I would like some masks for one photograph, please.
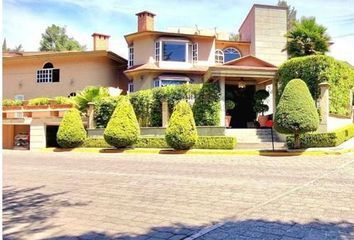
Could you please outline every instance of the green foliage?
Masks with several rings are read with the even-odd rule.
[[[140,130],[137,119],[132,106],[127,96],[120,97],[116,108],[113,113],[112,117],[110,119],[104,132],[104,138],[107,143],[117,148],[121,148],[130,146],[136,143],[137,139],[140,134]]]
[[[61,148],[72,148],[80,146],[85,140],[86,138],[86,132],[84,128],[80,114],[78,110],[73,108],[73,109],[68,110],[64,115],[59,127],[57,134],[57,142]]]
[[[74,105],[74,100],[71,98],[66,97],[62,96],[58,96],[54,98],[56,104],[70,104]]]
[[[225,108],[226,110],[230,110],[234,109],[236,105],[234,101],[230,100],[226,100],[225,103]]]
[[[2,102],[2,106],[21,106],[23,103],[23,101],[21,100],[5,99],[3,99]]]
[[[149,126],[150,126],[151,116],[151,107],[154,99],[153,98],[153,94],[151,90],[142,90],[129,95],[130,96],[130,101],[133,106],[136,115],[140,126],[144,127]]]
[[[197,141],[193,148],[196,149],[229,149],[231,150],[235,148],[236,144],[236,138],[227,136],[199,136]],[[134,147],[139,148],[169,148],[168,144],[163,136],[159,137],[153,136],[140,136],[138,140]],[[81,146],[87,148],[107,148],[111,147],[104,139],[103,137],[88,137],[85,141]]]
[[[269,92],[263,89],[259,90],[254,94],[254,106],[253,108],[256,113],[262,113],[263,116],[265,114],[263,113],[269,110],[269,109],[268,105],[264,104],[264,100],[268,98],[269,96]]]
[[[220,108],[221,110],[220,101],[220,89],[218,83],[204,83],[199,93],[196,98],[195,103],[193,106],[193,110],[195,121],[198,126],[214,126],[220,124]]]
[[[52,24],[52,25],[46,28],[45,33],[42,34],[42,38],[40,42],[40,51],[82,51],[86,49],[86,46],[82,45],[76,40],[74,38],[70,37],[66,34],[66,29],[65,27],[61,27],[54,24]]]
[[[186,101],[182,100],[176,106],[169,121],[168,126],[165,133],[165,138],[168,145],[175,149],[182,150],[188,149],[192,147],[196,142],[198,138],[197,130],[193,116],[193,113],[189,105]]]
[[[50,103],[50,99],[45,97],[41,97],[37,98],[31,99],[28,101],[28,105],[31,106],[36,106],[49,105]]]
[[[324,133],[315,133],[305,134],[300,136],[300,144],[301,148],[320,147],[333,147],[337,146],[353,137],[354,137],[354,124],[352,124],[338,129],[332,132]],[[294,137],[289,135],[286,139],[286,142],[289,149],[294,148]]]
[[[117,104],[122,96],[117,96],[119,97],[108,97],[100,98],[94,101],[95,106],[94,113],[94,119],[96,123],[96,127],[99,128],[105,128],[107,125],[113,113],[115,108],[117,107]]]
[[[287,39],[287,43],[286,48],[289,58],[317,54],[323,54],[329,51],[329,46],[330,36],[326,32],[327,29],[324,26],[317,24],[315,18],[311,17],[307,18],[303,17],[300,22],[295,22],[293,27],[286,35]]]
[[[78,109],[82,112],[86,112],[88,105],[89,102],[94,102],[102,98],[104,98],[109,97],[109,93],[107,88],[101,87],[92,86],[88,86],[80,92],[73,98],[75,102]]]
[[[278,103],[280,97],[283,92],[285,87],[289,81],[295,78],[299,78],[304,80],[309,88],[313,99],[317,100],[320,95],[320,91],[319,84],[323,82],[328,82],[330,85],[330,113],[342,116],[348,116],[351,114],[350,101],[350,91],[354,86],[354,74],[352,69],[346,64],[328,56],[317,55],[313,56],[301,57],[291,59],[282,64],[278,71],[276,78],[277,94],[276,99]]]
[[[307,87],[305,82],[300,79],[293,79],[287,84],[278,104],[276,108],[275,117],[275,129],[281,133],[292,134],[297,134],[309,132],[317,130],[319,123],[319,117],[316,108],[315,104]]]
[[[296,16],[297,12],[295,8],[289,5],[288,4],[286,0],[279,0],[277,5],[280,7],[286,7],[287,9],[287,29],[289,30],[293,28],[296,20]]]

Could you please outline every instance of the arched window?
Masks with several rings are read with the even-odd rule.
[[[220,64],[224,63],[224,52],[219,49],[216,49],[215,54],[215,63],[222,63]]]
[[[43,69],[54,68],[53,64],[49,62],[48,62],[44,64]]]
[[[71,97],[75,97],[76,96],[76,92],[72,92],[68,95],[69,99]]]
[[[239,51],[235,48],[230,47],[228,48],[227,48],[223,50],[224,54],[224,62],[227,62],[241,57],[241,55]]]

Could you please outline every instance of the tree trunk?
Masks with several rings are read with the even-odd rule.
[[[300,135],[298,134],[294,134],[294,147],[295,149],[299,149],[301,144],[300,143]]]

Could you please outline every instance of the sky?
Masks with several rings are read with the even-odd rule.
[[[232,32],[237,32],[240,25],[254,3],[276,5],[278,0],[259,0],[253,1],[241,0],[136,0],[14,0],[3,0],[3,24],[2,39],[6,38],[7,46],[11,48],[21,44],[25,51],[38,51],[42,32],[53,23],[60,26],[66,26],[67,34],[87,46],[87,50],[92,50],[93,46],[91,34],[95,32],[111,35],[110,42],[110,49],[123,57],[127,57],[127,46],[123,36],[137,31],[137,20],[136,13],[145,10],[155,13],[155,30],[163,31],[170,27],[193,27],[197,25],[199,29],[204,28],[216,28],[223,31]],[[315,16],[318,23],[325,26],[334,43],[329,54],[338,59],[344,60],[354,65],[354,0],[288,0],[288,4],[295,7],[298,19],[302,16]]]

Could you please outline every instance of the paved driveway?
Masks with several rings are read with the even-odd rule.
[[[41,153],[22,151],[4,151],[3,218],[5,239],[109,239],[113,238],[137,240],[142,239],[183,239],[197,233],[209,225],[215,229],[198,238],[201,239],[354,239],[354,155],[319,157],[241,157],[161,155],[106,154],[84,153]]]

